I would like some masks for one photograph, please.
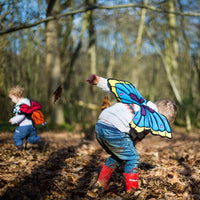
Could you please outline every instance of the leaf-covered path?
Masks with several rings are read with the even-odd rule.
[[[178,200],[200,200],[200,130],[190,134],[185,133],[184,130],[176,129],[173,140],[164,139],[150,135],[137,145],[137,148],[141,158],[139,167],[140,177],[139,185],[140,189],[130,194],[125,193],[123,174],[123,165],[114,172],[109,185],[110,190],[100,196],[91,188],[94,183],[101,168],[101,164],[108,155],[102,149],[96,141],[84,141],[84,133],[79,129],[72,132],[44,132],[40,134],[44,138],[49,141],[50,145],[46,153],[39,153],[37,146],[28,144],[27,149],[21,152],[17,151],[13,143],[12,137],[12,133],[0,133],[0,199],[19,200],[43,200],[54,199],[52,200],[63,199],[87,200],[94,199],[114,199],[118,200],[125,199],[153,200],[157,199]]]

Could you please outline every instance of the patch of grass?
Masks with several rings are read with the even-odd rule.
[[[67,123],[61,125],[51,124],[53,123],[48,123],[44,126],[37,126],[37,129],[42,130],[44,129],[46,131],[50,130],[55,131],[61,131],[66,130],[70,132],[74,130],[75,126],[76,125],[72,125]]]

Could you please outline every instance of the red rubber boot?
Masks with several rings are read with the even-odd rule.
[[[102,163],[102,168],[100,173],[96,184],[94,184],[98,187],[102,187],[106,190],[107,190],[109,189],[107,183],[108,185],[108,182],[112,174],[115,169],[116,168],[112,169],[108,167],[103,164]]]
[[[131,191],[132,188],[137,189],[138,189],[139,172],[135,173],[132,173],[134,174],[128,173],[123,173],[123,174],[125,177],[126,188],[127,192],[131,192]],[[135,167],[134,169],[136,169]]]

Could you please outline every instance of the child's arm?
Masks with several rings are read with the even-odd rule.
[[[19,115],[17,115],[11,118],[10,118],[9,122],[12,124],[18,124],[25,119],[26,116],[21,114]]]
[[[89,79],[85,80],[88,82],[92,85],[97,85],[97,87],[98,87],[105,91],[106,92],[110,92],[110,90],[107,84],[107,79],[100,77],[94,74],[92,74]]]

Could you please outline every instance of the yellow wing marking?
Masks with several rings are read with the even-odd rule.
[[[144,127],[140,127],[133,123],[133,121],[131,121],[130,126],[135,129],[138,133],[140,133],[146,130],[148,131],[152,131],[150,132],[154,135],[158,135],[162,137],[166,137],[171,139],[172,138],[172,134],[166,131],[166,130],[162,132],[163,131],[155,131],[151,128],[150,127],[148,128]]]
[[[121,100],[117,93],[116,89],[116,85],[117,83],[126,84],[130,84],[130,83],[126,81],[122,81],[111,79],[108,80],[108,81],[111,87],[111,90],[114,94],[118,100],[118,101],[122,101]]]

